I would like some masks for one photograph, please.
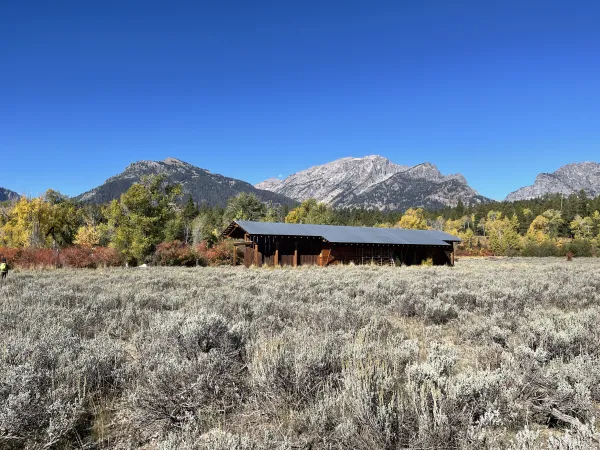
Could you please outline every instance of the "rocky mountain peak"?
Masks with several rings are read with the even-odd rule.
[[[519,189],[511,193],[506,197],[506,201],[515,201],[541,197],[547,194],[559,194],[568,195],[580,192],[582,190],[588,195],[594,197],[600,194],[600,164],[595,162],[570,163],[561,167],[553,173],[541,173],[536,176],[534,184]]]
[[[178,166],[182,166],[187,167],[191,165],[174,157],[167,157],[163,162],[168,165]]]
[[[266,180],[255,187],[279,193],[300,201],[310,198],[314,198],[333,206],[346,207],[358,206],[367,208],[398,209],[407,206],[428,206],[437,207],[454,204],[460,199],[466,203],[488,201],[469,187],[464,177],[459,174],[444,176],[434,164],[427,162],[413,166],[399,165],[380,155],[370,155],[363,157],[346,157],[301,171],[282,180]],[[414,186],[419,186],[415,191]]]
[[[413,166],[407,169],[402,173],[406,175],[417,178],[423,178],[432,180],[437,180],[441,178],[442,174],[434,164],[427,162]]]
[[[10,200],[15,200],[19,198],[20,196],[19,194],[15,192],[5,188],[0,188],[0,202],[2,202]]]
[[[373,154],[374,155],[369,155],[362,157],[357,157],[341,158],[343,159],[347,159],[355,161],[370,162],[377,164],[393,164],[389,159],[382,156]]]
[[[262,189],[272,191],[282,182],[282,180],[278,178],[273,177],[268,179],[267,179],[255,185],[256,189]]]
[[[324,202],[334,205],[336,197],[344,192],[350,191],[360,193],[375,183],[381,182],[394,174],[407,168],[393,163],[386,158],[376,155],[358,158],[354,157],[346,157],[318,166],[314,166],[294,174],[279,182],[265,182],[259,183],[255,187],[265,189],[282,194],[300,201],[310,198],[316,198]]]
[[[136,172],[141,170],[145,170],[149,168],[156,168],[160,167],[160,162],[148,160],[139,160],[141,161],[136,161],[131,163],[125,168],[125,172]]]
[[[161,174],[166,176],[166,180],[170,183],[182,185],[184,198],[190,195],[195,202],[211,205],[225,206],[228,199],[242,192],[252,193],[265,202],[294,205],[295,201],[282,195],[269,191],[258,189],[246,182],[210,172],[178,159],[170,157],[162,161],[153,161],[143,160],[132,163],[121,173],[107,179],[105,183],[76,197],[81,201],[92,203],[105,203],[117,198],[136,182],[140,181],[142,177]]]

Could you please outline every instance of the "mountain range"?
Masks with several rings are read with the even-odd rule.
[[[278,193],[299,201],[314,198],[335,207],[358,207],[370,209],[401,210],[417,206],[433,209],[456,205],[459,200],[466,204],[473,204],[492,201],[479,194],[468,185],[464,177],[460,174],[442,175],[435,165],[428,163],[419,164],[411,167],[396,164],[381,156],[373,155],[360,158],[342,158],[327,164],[313,167],[294,174],[282,180],[269,179],[254,186],[258,188]]]
[[[140,161],[130,164],[123,172],[108,179],[101,185],[76,197],[79,201],[87,203],[105,203],[118,198],[136,182],[140,181],[145,176],[164,174],[168,182],[181,184],[184,196],[191,195],[194,202],[211,206],[225,206],[228,199],[242,192],[255,194],[260,200],[277,204],[285,204],[292,205],[297,204],[294,200],[274,192],[258,189],[246,182],[216,174],[174,158],[168,158],[163,161]]]
[[[182,184],[184,195],[190,195],[196,203],[212,206],[225,206],[229,198],[243,192],[255,194],[262,201],[293,206],[306,199],[313,198],[338,208],[357,207],[369,209],[404,210],[410,207],[422,207],[433,209],[456,205],[459,200],[466,204],[477,204],[492,201],[475,191],[461,174],[444,175],[431,163],[424,163],[413,166],[399,165],[381,156],[373,155],[360,158],[346,157],[326,164],[315,166],[291,175],[284,179],[270,178],[254,186],[244,181],[213,173],[175,158],[168,158],[162,161],[140,161],[132,163],[121,173],[107,179],[103,184],[75,197],[79,201],[90,203],[105,203],[117,198],[133,184],[145,176],[163,174],[169,182]],[[600,163],[584,162],[565,165],[552,173],[542,173],[537,176],[533,185],[521,188],[509,194],[505,200],[514,201],[535,198],[554,193],[567,195],[583,191],[590,197],[600,196]],[[0,187],[0,202],[20,197],[17,193]]]
[[[2,188],[0,186],[0,202],[16,199],[20,197],[17,193],[8,189]]]
[[[593,197],[600,195],[600,164],[593,162],[585,162],[569,164],[561,167],[556,171],[552,173],[541,173],[537,176],[533,185],[521,188],[511,193],[506,197],[505,201],[512,201],[523,200],[540,197],[546,194],[557,193],[567,195],[577,193],[583,190],[588,196]]]

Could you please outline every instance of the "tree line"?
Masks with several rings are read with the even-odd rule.
[[[80,203],[51,189],[38,198],[22,197],[18,200],[1,204],[0,212],[0,252],[25,265],[31,265],[41,258],[48,264],[82,267],[106,265],[151,263],[189,265],[227,263],[234,253],[231,244],[221,239],[220,233],[232,220],[246,220],[297,223],[430,229],[444,230],[463,239],[460,251],[466,254],[545,256],[571,253],[582,256],[595,254],[600,242],[600,197],[590,199],[583,191],[569,196],[551,195],[536,199],[513,202],[497,202],[475,205],[465,205],[459,201],[457,205],[436,211],[413,208],[403,211],[385,211],[354,208],[336,209],[310,198],[294,208],[262,202],[252,194],[242,193],[230,199],[225,208],[195,204],[190,196],[184,196],[180,185],[170,183],[162,176],[153,176],[134,184],[117,199],[103,205]]]

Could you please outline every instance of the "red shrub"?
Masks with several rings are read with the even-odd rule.
[[[121,266],[123,262],[121,256],[117,250],[113,248],[105,247],[95,247],[92,254],[92,259],[94,263],[95,267],[116,267]]]
[[[59,254],[59,262],[62,267],[81,268],[92,268],[95,266],[92,257],[92,249],[87,247],[71,246],[61,250]]]
[[[212,247],[204,251],[204,255],[208,261],[210,265],[219,265],[232,264],[233,255],[234,249],[238,254],[238,259],[243,258],[243,256],[238,249],[234,246],[232,241],[221,241],[216,244]]]
[[[72,246],[57,251],[49,249],[37,248],[27,248],[23,249],[7,248],[0,248],[0,258],[4,257],[12,268],[33,269],[56,267],[87,268],[120,266],[122,263],[122,259],[118,251],[114,249],[105,247],[97,247],[93,249],[77,246]]]
[[[19,249],[13,248],[6,248],[0,247],[0,259],[5,258],[10,266],[13,266],[17,257],[19,253]]]
[[[196,253],[200,255],[204,255],[208,249],[208,245],[207,241],[201,241],[200,243],[196,245],[195,249]]]
[[[202,241],[194,247],[194,252],[197,258],[198,265],[205,266],[207,266],[209,262],[207,255],[208,248],[208,244],[206,241]]]
[[[58,254],[55,250],[40,248],[26,248],[19,251],[14,261],[14,266],[16,267],[29,269],[38,268],[42,268],[57,267],[59,262]]]
[[[172,266],[193,266],[196,264],[197,256],[190,246],[179,241],[173,241],[169,242],[163,242],[157,245],[154,257],[155,263],[159,265]]]

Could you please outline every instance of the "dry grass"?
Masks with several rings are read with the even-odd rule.
[[[600,394],[600,264],[597,259],[504,259],[461,259],[456,267],[347,267],[282,269],[206,268],[162,268],[13,272],[0,291],[0,448],[86,448],[357,449],[450,448],[469,449],[598,448],[596,424]]]

